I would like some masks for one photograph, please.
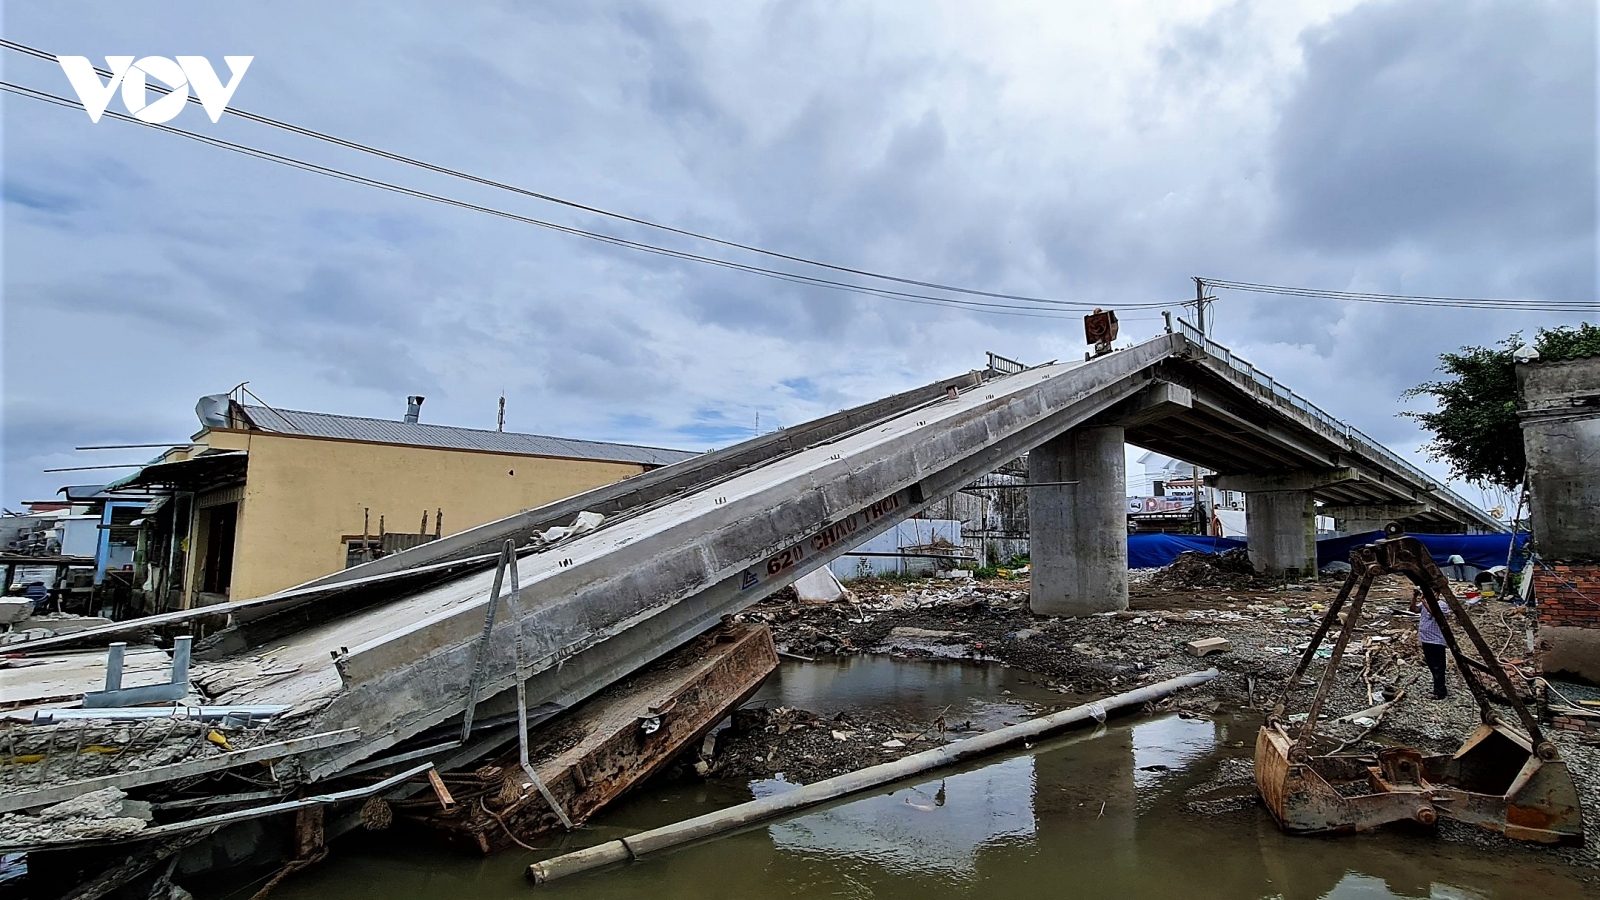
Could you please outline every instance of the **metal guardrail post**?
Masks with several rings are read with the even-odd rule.
[[[114,642],[108,647],[105,692],[120,691],[123,677],[125,653],[127,646],[126,642]]]

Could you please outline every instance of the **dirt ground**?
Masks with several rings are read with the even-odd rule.
[[[770,624],[781,651],[803,657],[857,653],[986,660],[1018,668],[1062,700],[1030,710],[1035,716],[1212,666],[1223,674],[1205,686],[1168,699],[1160,707],[1205,717],[1223,709],[1265,713],[1274,702],[1341,581],[1331,578],[1300,584],[1271,583],[1243,573],[1183,572],[1133,572],[1127,611],[1076,618],[1040,617],[1029,612],[1027,579],[890,581],[864,580],[851,583],[845,600],[807,606],[790,597],[772,599],[744,612],[740,618]],[[1328,704],[1330,718],[1352,714],[1399,695],[1374,728],[1367,720],[1349,724],[1324,721],[1325,753],[1344,743],[1361,750],[1400,743],[1429,752],[1452,752],[1480,721],[1476,704],[1452,663],[1449,699],[1435,702],[1416,638],[1416,617],[1407,611],[1411,587],[1400,578],[1383,578],[1372,588]],[[717,742],[711,770],[723,777],[768,778],[780,772],[789,780],[804,783],[914,753],[958,737],[963,723],[899,721],[871,713],[851,713],[827,720],[803,710],[746,709]],[[1491,599],[1471,605],[1474,622],[1501,659],[1528,675],[1529,611]],[[1600,835],[1600,745],[1568,733],[1552,732],[1583,796],[1588,834]],[[1444,839],[1504,847],[1513,843],[1469,826],[1442,825]],[[1551,851],[1573,865],[1600,867],[1593,837],[1588,846]],[[1231,642],[1231,650],[1197,658],[1184,650],[1189,641],[1219,637]],[[1293,692],[1288,712],[1303,711],[1313,691]],[[1237,774],[1243,785],[1253,781],[1247,765]],[[1325,666],[1317,662],[1307,677],[1319,678]]]

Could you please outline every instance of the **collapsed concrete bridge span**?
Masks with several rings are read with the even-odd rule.
[[[1425,520],[1495,528],[1495,520],[1349,426],[1338,422],[1196,333],[1181,330],[1093,359],[1036,366],[1019,372],[974,372],[765,436],[474,529],[286,591],[232,606],[233,627],[212,639],[196,666],[196,679],[226,686],[212,701],[289,704],[307,733],[355,729],[360,738],[306,753],[299,762],[310,780],[325,779],[385,752],[442,740],[435,762],[443,769],[486,754],[508,738],[504,726],[460,747],[445,739],[475,695],[480,721],[495,723],[518,676],[510,660],[518,631],[533,660],[524,670],[529,705],[549,713],[568,708],[744,608],[1024,453],[1030,460],[1035,611],[1069,616],[1127,606],[1123,440],[1200,462],[1242,485],[1252,498],[1252,546],[1256,546],[1258,508],[1265,568],[1301,568],[1298,541],[1310,539],[1314,502],[1397,507]],[[519,619],[500,597],[492,629],[484,630],[492,579],[488,556],[507,539],[519,546]],[[533,536],[584,511],[607,515],[600,527],[547,543]],[[79,645],[142,625],[121,623],[70,638]],[[251,675],[270,646],[273,679]],[[481,684],[473,690],[474,660],[486,660]],[[157,624],[183,626],[182,614]]]

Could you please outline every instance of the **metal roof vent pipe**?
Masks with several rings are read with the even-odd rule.
[[[412,395],[407,397],[407,411],[404,417],[404,422],[411,424],[418,424],[421,406],[425,399],[425,397],[418,395]]]

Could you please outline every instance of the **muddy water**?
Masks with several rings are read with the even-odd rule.
[[[488,859],[470,858],[402,833],[359,835],[336,846],[328,861],[279,885],[275,900],[490,898],[540,896],[592,900],[791,897],[928,898],[1086,897],[1147,898],[1537,898],[1549,900],[1595,896],[1592,889],[1539,852],[1499,842],[1484,850],[1405,831],[1342,839],[1286,838],[1250,800],[1250,788],[1223,784],[1247,769],[1256,723],[1225,715],[1214,721],[1171,717],[1114,721],[1109,728],[1061,737],[1035,747],[647,860],[535,888],[523,878],[527,863],[554,853],[512,852]],[[1020,672],[967,665],[855,658],[817,666],[788,666],[768,690],[769,701],[824,710],[883,703],[905,712],[956,707],[977,717],[1002,716],[1034,690]],[[571,849],[791,787],[780,782],[657,785],[637,793],[564,842]]]
[[[942,714],[950,724],[967,722],[988,730],[1037,712],[1039,707],[1077,703],[1078,699],[1048,690],[1043,679],[1020,670],[994,664],[955,660],[910,660],[881,655],[823,656],[810,663],[785,661],[756,694],[753,702],[808,710],[824,716],[860,711],[887,713],[906,720],[930,722]]]

